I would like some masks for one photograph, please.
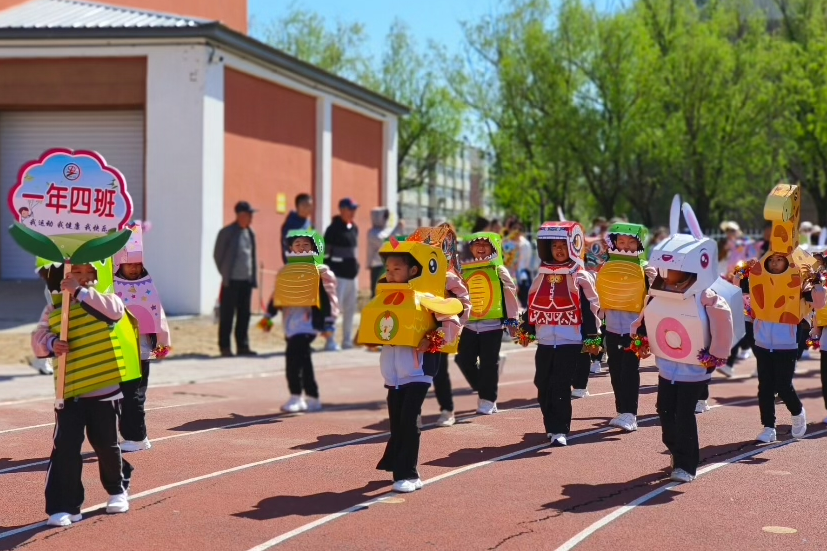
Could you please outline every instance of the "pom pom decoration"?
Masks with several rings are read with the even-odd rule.
[[[429,342],[429,347],[427,351],[429,353],[439,353],[440,349],[446,344],[445,335],[444,331],[441,329],[437,329],[427,333],[425,337]]]
[[[756,264],[756,260],[752,260],[744,261],[742,260],[737,263],[731,275],[733,278],[744,279],[748,279],[750,271],[755,264]]]
[[[598,336],[585,339],[583,343],[582,353],[590,354],[591,355],[596,356],[600,354],[602,350],[602,338]]]
[[[719,358],[715,356],[710,354],[708,348],[703,348],[698,354],[697,358],[701,365],[707,369],[711,369],[725,365],[727,361],[726,358]]]
[[[526,348],[532,342],[536,341],[536,335],[527,332],[521,328],[516,331],[516,333],[514,342]]]
[[[152,357],[157,360],[161,360],[165,358],[169,355],[171,351],[171,346],[161,345],[155,348],[152,352]]]
[[[629,352],[633,352],[639,359],[645,359],[651,355],[651,351],[648,337],[635,334],[631,336],[631,342],[629,347],[624,350]]]
[[[511,318],[504,320],[503,325],[504,327],[508,327],[519,328],[520,324],[520,321],[516,319]]]
[[[808,338],[806,342],[806,345],[809,349],[814,350],[819,350],[820,348],[820,339],[812,338]]]
[[[260,329],[265,332],[270,332],[274,324],[272,320],[269,316],[264,316],[258,324]]]

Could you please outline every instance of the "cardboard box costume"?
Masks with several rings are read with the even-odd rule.
[[[63,399],[85,395],[115,385],[141,377],[140,357],[137,319],[127,311],[120,321],[114,325],[101,321],[85,311],[77,302],[70,305],[69,332],[70,351],[67,355]],[[103,294],[113,293],[113,263],[111,258],[103,261],[91,263],[97,272],[97,281],[93,288]],[[54,309],[49,316],[50,331],[57,335],[60,331],[63,296],[55,291],[51,296]],[[37,258],[37,269],[58,265],[53,262]]]
[[[387,283],[384,276],[378,282],[375,296],[362,312],[357,343],[364,345],[387,345],[417,348],[425,335],[437,327],[434,314],[457,316],[463,313],[463,304],[457,298],[446,298],[446,281],[450,257],[452,266],[458,266],[456,251],[456,237],[448,227],[420,228],[403,242],[393,239],[382,246],[378,254],[384,258],[390,254],[409,254],[420,267],[420,274],[406,283]]]
[[[673,202],[670,222],[671,234],[669,238],[656,245],[651,254],[649,264],[658,270],[658,276],[649,291],[651,299],[645,307],[644,312],[650,347],[655,356],[683,364],[700,365],[698,354],[703,350],[715,349],[717,358],[726,358],[731,348],[744,337],[745,330],[742,295],[739,288],[727,282],[717,274],[717,244],[714,240],[704,237],[693,211],[689,205],[684,202],[682,209],[692,234],[678,234],[681,209],[680,198],[676,196]],[[727,322],[719,320],[710,320],[702,300],[708,290],[724,299],[732,313]],[[691,276],[678,288],[671,288],[665,283],[669,271],[683,272]],[[730,327],[714,327],[718,323],[727,323]]]
[[[575,281],[575,275],[583,269],[583,251],[586,244],[582,227],[578,222],[547,222],[542,225],[537,234],[538,240],[564,240],[567,244],[570,259],[564,263],[554,263],[551,257],[543,258],[542,247],[538,246],[542,262],[538,277],[542,278],[535,291],[536,279],[529,298],[528,321],[530,325],[582,325],[582,319],[580,293]]]
[[[765,201],[764,218],[773,223],[769,250],[750,270],[750,284],[751,304],[756,319],[767,322],[797,325],[811,310],[802,297],[802,271],[811,272],[815,270],[816,261],[810,253],[801,248],[799,244],[799,233],[801,198],[799,185],[777,184]],[[788,262],[788,268],[781,274],[771,274],[766,268],[767,259],[776,254],[784,256]]]
[[[114,285],[115,293],[121,298],[130,314],[138,320],[138,330],[141,335],[156,334],[158,347],[171,347],[171,338],[168,324],[159,294],[147,269],[144,261],[143,246],[143,225],[139,222],[134,222],[126,227],[131,233],[130,239],[124,248],[114,256],[114,269],[116,274],[114,278]],[[144,271],[146,275],[135,280],[125,279],[117,275],[121,264],[140,263],[144,265]]]
[[[640,313],[643,308],[647,290],[644,269],[648,263],[643,259],[644,253],[644,244],[648,234],[647,228],[641,225],[624,223],[613,225],[610,229],[608,235],[609,260],[600,268],[597,279],[596,286],[601,305],[604,310],[611,310],[635,313]],[[636,239],[638,243],[638,251],[633,253],[622,251],[617,248],[617,238],[621,235],[630,236]]]
[[[287,264],[280,269],[277,275],[273,301],[274,305],[278,308],[285,307],[311,307],[320,308],[322,304],[322,290],[320,270],[324,257],[324,243],[320,235],[312,230],[292,230],[285,236],[289,247],[297,237],[305,237],[312,240],[315,250],[307,253],[295,253],[291,251],[286,252]]]
[[[472,307],[469,321],[474,322],[488,320],[500,320],[506,317],[506,313],[504,292],[498,271],[498,267],[503,266],[502,239],[498,234],[489,232],[479,232],[469,236],[466,241],[469,245],[475,241],[484,240],[490,244],[494,252],[488,258],[469,258],[462,263],[463,269],[462,276],[470,292]]]

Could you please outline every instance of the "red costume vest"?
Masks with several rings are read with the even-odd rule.
[[[552,267],[545,265],[541,267],[540,272],[543,278],[536,293],[530,297],[529,312],[529,323],[544,325],[582,325],[582,316],[580,294],[574,282],[574,277],[578,270],[578,266],[572,263],[561,267]]]

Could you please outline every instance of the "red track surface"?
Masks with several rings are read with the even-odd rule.
[[[246,550],[275,547],[290,549],[496,549],[501,550],[546,549],[645,550],[656,549],[827,549],[825,456],[827,437],[816,361],[803,362],[795,383],[810,416],[809,439],[789,441],[789,413],[778,404],[780,444],[759,448],[752,440],[760,430],[755,379],[714,380],[711,403],[718,405],[698,418],[702,443],[702,475],[692,484],[673,487],[666,478],[668,464],[655,415],[655,369],[643,368],[639,432],[625,435],[604,425],[615,413],[608,375],[591,376],[590,397],[574,402],[573,433],[568,447],[549,449],[534,399],[532,350],[512,352],[500,388],[500,414],[488,417],[472,416],[476,403],[455,366],[450,366],[457,409],[463,416],[455,427],[425,430],[419,465],[426,488],[414,494],[398,495],[391,492],[389,474],[374,470],[385,443],[387,426],[384,395],[374,355],[365,353],[360,366],[317,373],[327,410],[318,414],[284,416],[277,409],[287,396],[283,376],[150,389],[148,421],[153,450],[126,456],[135,466],[130,513],[111,516],[91,511],[82,522],[65,529],[46,529],[42,524],[45,461],[50,451],[52,411],[47,401],[0,406],[0,549],[153,549]],[[94,456],[89,454],[84,472],[87,507],[102,504],[106,498],[99,482]],[[425,422],[433,422],[439,410],[434,397],[425,404]],[[751,374],[755,365],[750,361],[738,365],[739,375]],[[791,528],[796,533],[782,534],[769,526]]]

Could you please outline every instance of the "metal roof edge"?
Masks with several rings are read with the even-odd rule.
[[[396,116],[403,116],[410,113],[410,108],[362,86],[309,64],[248,36],[231,29],[218,22],[210,22],[193,26],[180,27],[64,28],[0,28],[0,47],[5,40],[36,40],[131,39],[196,38],[212,40],[219,44],[250,56],[355,99]]]

